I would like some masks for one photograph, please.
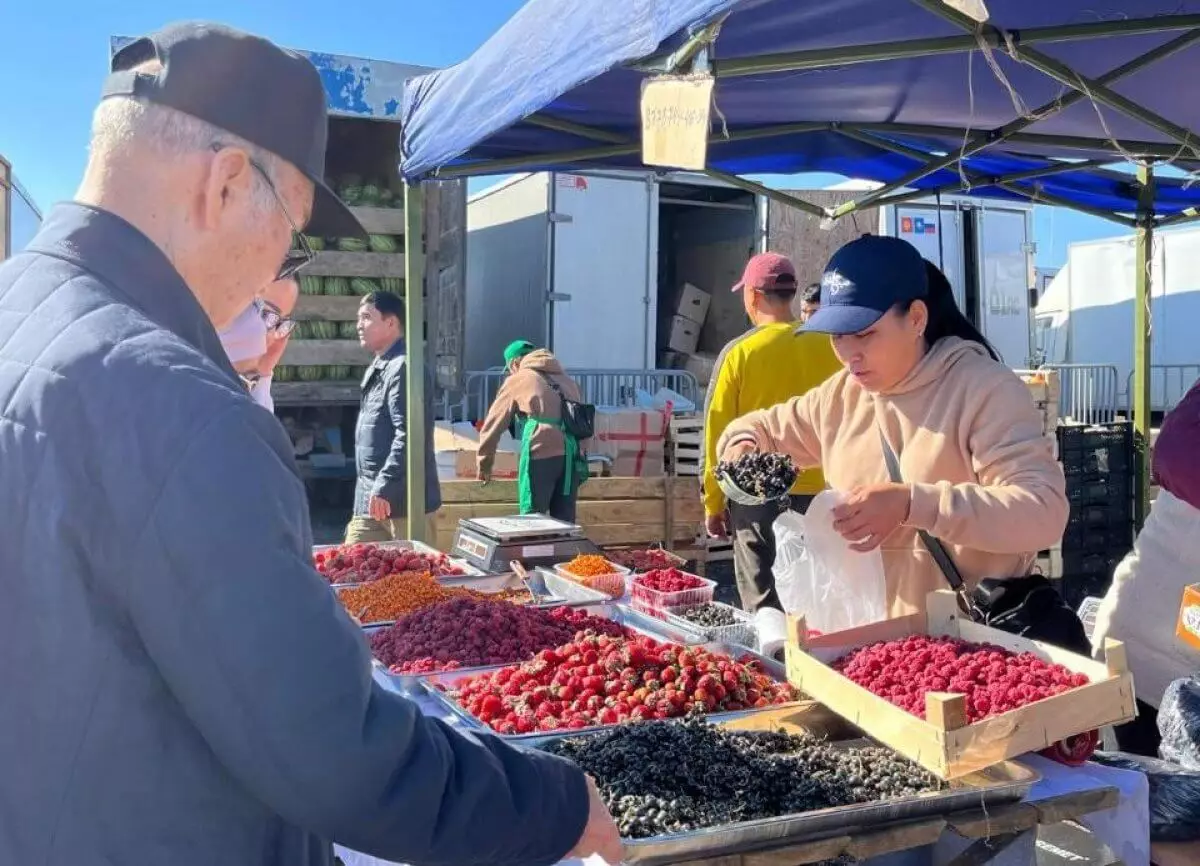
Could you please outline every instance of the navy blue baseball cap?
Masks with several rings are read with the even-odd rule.
[[[869,328],[896,304],[924,298],[928,295],[928,282],[925,261],[915,247],[900,238],[866,235],[841,247],[829,261],[822,276],[820,306],[797,331],[845,335],[856,334]]]

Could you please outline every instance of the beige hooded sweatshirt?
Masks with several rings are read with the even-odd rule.
[[[969,586],[986,577],[1000,578],[1028,574],[1037,552],[1059,542],[1069,518],[1064,477],[1027,388],[1013,372],[991,359],[979,344],[948,337],[935,344],[908,376],[888,392],[873,396],[844,369],[813,391],[772,408],[748,414],[727,427],[717,453],[738,440],[753,440],[760,450],[785,452],[802,467],[821,466],[830,488],[841,490],[889,482],[879,431],[880,424],[900,462],[902,477],[913,488],[908,521],[886,538],[881,546],[893,618],[924,610],[926,594],[948,585],[916,532],[921,528],[943,541]]]
[[[582,398],[578,385],[566,374],[559,361],[548,350],[538,349],[523,357],[519,369],[504,380],[489,410],[480,430],[480,443],[477,454],[477,462],[481,468],[490,471],[499,440],[517,412],[543,418],[562,419],[562,400],[545,380],[547,376],[553,380],[568,400],[579,402]],[[563,458],[564,444],[561,430],[541,423],[536,429],[531,438],[531,459]],[[590,440],[579,443],[581,451],[586,451]]]

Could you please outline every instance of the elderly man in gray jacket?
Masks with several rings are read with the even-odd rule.
[[[89,164],[76,201],[55,207],[26,251],[0,265],[0,549],[0,629],[5,647],[0,668],[0,863],[53,866],[327,866],[334,843],[407,864],[551,864],[571,852],[620,859],[620,839],[592,784],[569,762],[455,731],[373,683],[366,641],[312,567],[305,493],[283,430],[242,388],[216,337],[265,285],[294,272],[309,256],[287,254],[294,234],[303,226],[320,235],[360,235],[361,227],[323,184],[326,102],[318,74],[306,60],[255,37],[215,25],[171,26],[116,53],[96,117]]]

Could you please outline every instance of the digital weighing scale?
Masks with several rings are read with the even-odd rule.
[[[511,560],[518,560],[528,567],[547,566],[567,561],[581,554],[600,554],[599,548],[585,537],[580,526],[557,520],[540,514],[500,517],[481,517],[460,520],[451,554],[489,573],[507,573]]]

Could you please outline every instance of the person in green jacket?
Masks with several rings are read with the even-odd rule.
[[[580,441],[566,431],[563,422],[563,400],[582,401],[580,389],[548,350],[538,349],[528,340],[515,340],[504,351],[505,368],[509,373],[492,404],[482,425],[477,456],[477,477],[484,482],[490,479],[496,450],[502,433],[517,419],[520,447],[518,470],[519,513],[542,513],[570,523],[575,523],[577,490],[588,475],[585,452],[590,440]]]

